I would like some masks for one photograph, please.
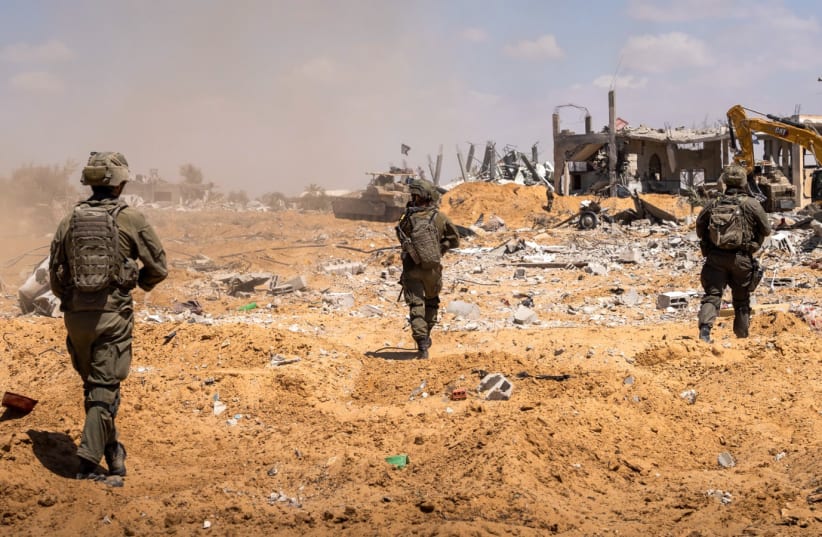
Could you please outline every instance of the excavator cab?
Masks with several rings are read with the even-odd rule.
[[[812,180],[811,197],[813,202],[822,202],[822,169],[818,169],[813,172],[812,176]]]

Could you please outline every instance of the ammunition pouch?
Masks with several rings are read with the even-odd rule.
[[[126,258],[120,269],[120,273],[118,277],[118,283],[117,287],[125,291],[130,291],[137,286],[139,277],[139,269],[136,261],[130,258]]]

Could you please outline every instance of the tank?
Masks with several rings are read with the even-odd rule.
[[[399,220],[411,198],[408,186],[417,175],[411,169],[391,168],[388,172],[368,173],[372,177],[365,190],[332,199],[332,207],[335,217],[349,219],[391,222]]]

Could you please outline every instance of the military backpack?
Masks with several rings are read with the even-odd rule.
[[[722,250],[740,250],[746,246],[750,236],[746,231],[747,223],[740,196],[725,196],[716,201],[710,211],[708,227],[710,242]]]
[[[72,214],[67,236],[67,256],[72,285],[79,291],[85,293],[94,293],[120,284],[121,263],[119,229],[115,220],[120,211],[126,207],[124,203],[104,204],[82,202],[77,204]]]
[[[423,269],[432,269],[438,267],[441,262],[440,237],[439,231],[435,223],[437,212],[436,208],[425,212],[407,212],[398,228],[406,235],[408,240],[404,242],[404,247],[412,249],[409,253],[415,262]]]

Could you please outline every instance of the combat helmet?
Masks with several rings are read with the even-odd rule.
[[[124,155],[118,152],[91,152],[87,165],[82,169],[81,183],[88,186],[111,186],[116,187],[129,180],[129,172],[128,163]]]
[[[745,186],[747,179],[747,172],[745,168],[737,164],[730,164],[724,168],[722,176],[726,186],[740,188]]]
[[[416,195],[425,200],[434,200],[432,185],[426,181],[422,179],[415,179],[411,181],[409,186],[409,190],[412,195]]]

